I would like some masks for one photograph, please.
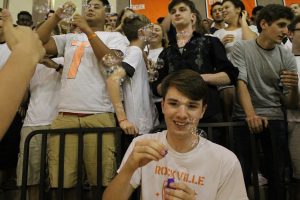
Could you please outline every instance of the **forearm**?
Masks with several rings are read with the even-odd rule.
[[[99,62],[102,62],[102,59],[106,54],[114,52],[106,46],[97,35],[92,35],[95,34],[92,30],[89,30],[85,32],[85,33],[89,39],[89,41],[95,55]]]
[[[222,85],[227,85],[231,83],[231,81],[228,75],[224,72],[217,72],[219,73],[211,74],[201,74],[201,75],[205,82],[206,81],[209,85],[213,85],[217,86]]]
[[[246,22],[244,22],[244,24],[243,22],[241,26],[242,30],[242,40],[249,40],[257,38],[257,34],[251,30]]]
[[[169,14],[166,16],[165,17],[161,24],[163,28],[166,33],[170,30],[171,22],[171,15]]]
[[[134,172],[133,170],[132,170],[125,164],[123,168],[122,168],[120,172],[113,180],[109,185],[104,192],[102,199],[105,200],[128,200],[131,195],[134,189],[133,188],[130,183],[131,178]]]
[[[239,103],[243,109],[246,115],[246,117],[250,117],[256,115],[255,112],[254,108],[252,104],[251,98],[246,84],[241,80],[238,80],[237,83],[237,91],[238,99]]]
[[[106,81],[107,85],[108,95],[109,93],[110,98],[115,110],[118,121],[123,121],[121,120],[127,119],[123,105],[121,100],[120,91],[120,81],[123,76],[124,75],[121,75],[126,72],[124,72],[121,74],[119,73],[114,74],[114,73],[108,77]]]
[[[0,141],[10,124],[15,115],[18,108],[23,98],[29,82],[35,70],[37,62],[36,58],[26,54],[23,47],[16,47],[12,52],[5,66],[0,72],[0,117],[1,121],[0,126]]]
[[[298,88],[296,87],[294,87],[289,89],[289,93],[285,96],[283,98],[283,103],[286,108],[291,109],[296,109],[298,107],[298,103],[299,99]]]
[[[43,44],[46,44],[49,40],[52,32],[55,28],[61,19],[58,16],[54,15],[44,22],[36,31],[39,36],[39,37]]]

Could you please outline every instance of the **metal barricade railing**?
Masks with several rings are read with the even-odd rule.
[[[226,132],[228,135],[228,142],[227,146],[231,151],[235,152],[234,145],[234,138],[233,131],[234,127],[248,126],[247,125],[245,121],[239,121],[237,122],[231,122],[211,123],[201,123],[197,126],[200,128],[207,128],[208,139],[214,138],[213,137],[213,129],[216,128],[222,128],[227,129]],[[258,179],[258,170],[259,166],[257,151],[257,146],[255,136],[254,134],[250,134],[251,155],[252,163],[253,182],[252,182],[254,190],[254,196],[255,200],[260,200],[259,184]]]
[[[77,181],[76,190],[78,199],[83,199],[83,150],[84,146],[83,143],[84,134],[91,133],[97,134],[97,195],[97,199],[101,199],[102,193],[102,140],[102,133],[110,133],[121,134],[122,130],[117,127],[106,127],[104,128],[82,128],[62,129],[40,130],[34,131],[28,135],[25,141],[24,148],[24,154],[22,176],[21,196],[21,200],[26,200],[26,195],[28,187],[27,184],[28,171],[29,149],[30,142],[33,137],[40,134],[42,135],[41,150],[40,174],[39,195],[39,199],[42,200],[46,199],[46,185],[44,180],[46,179],[47,147],[47,140],[49,134],[55,134],[60,136],[59,151],[59,168],[58,173],[59,181],[58,179],[57,199],[63,199],[64,168],[65,138],[67,134],[78,134],[78,152],[77,175]],[[121,153],[118,149],[116,157],[118,166],[121,162]],[[121,145],[117,145],[118,148]]]

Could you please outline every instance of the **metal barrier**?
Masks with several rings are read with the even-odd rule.
[[[67,134],[78,134],[78,150],[77,177],[77,181],[76,190],[78,199],[83,199],[83,147],[83,140],[84,134],[89,133],[93,133],[97,134],[97,163],[102,163],[102,133],[110,133],[121,134],[122,130],[116,127],[107,127],[105,128],[82,128],[62,129],[40,130],[34,131],[28,135],[25,141],[24,148],[23,173],[22,173],[21,200],[26,200],[27,187],[28,167],[29,151],[29,147],[30,141],[35,135],[42,134],[41,155],[40,174],[39,195],[39,199],[42,200],[46,199],[46,185],[44,180],[46,179],[47,147],[47,136],[50,134],[56,134],[60,136],[59,151],[59,171],[58,169],[59,176],[57,194],[57,199],[63,199],[64,165],[64,152],[65,138]],[[102,195],[102,164],[98,164],[97,171],[97,191],[99,191],[97,194],[97,199],[101,199]],[[117,151],[117,156],[116,156],[118,167],[121,161],[120,151]]]
[[[231,151],[235,152],[234,145],[234,141],[233,128],[236,127],[247,126],[246,122],[242,121],[238,121],[240,122],[231,122],[211,123],[200,123],[198,127],[201,128],[207,128],[208,130],[208,139],[212,138],[213,129],[216,128],[222,128],[227,129],[228,139],[228,147]],[[257,146],[255,136],[254,134],[250,134],[251,153],[252,163],[253,182],[252,182],[254,190],[254,196],[255,200],[260,200],[259,186],[258,177],[258,161],[257,150],[256,152]]]

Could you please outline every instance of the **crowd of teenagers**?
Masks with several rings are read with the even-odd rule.
[[[76,6],[70,0],[56,10],[49,10],[44,21],[34,26],[31,14],[26,11],[19,12],[15,26],[8,10],[0,9],[0,198],[11,199],[8,195],[9,191],[22,185],[22,176],[25,138],[34,130],[79,128],[119,127],[123,130],[121,137],[113,133],[103,133],[102,148],[102,162],[97,164],[97,134],[84,134],[83,162],[85,178],[90,194],[87,198],[94,199],[97,195],[97,168],[102,164],[102,181],[103,199],[130,199],[135,189],[140,188],[140,199],[225,200],[245,200],[249,198],[249,188],[252,184],[251,135],[255,137],[259,145],[258,154],[262,155],[259,164],[259,175],[260,185],[267,185],[267,200],[300,200],[300,88],[298,79],[300,68],[300,3],[294,3],[288,6],[273,4],[255,7],[250,16],[241,0],[224,0],[211,5],[211,19],[204,19],[191,0],[171,0],[168,6],[168,14],[151,23],[147,16],[139,14],[130,8],[125,8],[119,13],[111,13],[108,0],[88,0],[83,7],[82,14],[76,13]],[[71,134],[66,136],[64,147],[64,199],[76,200],[78,135]],[[39,198],[42,135],[36,135],[31,139],[28,169],[28,200],[35,200]],[[47,143],[47,177],[52,199],[56,199],[56,190],[58,186],[58,176],[60,136],[50,133]],[[219,122],[245,122],[243,126],[235,127],[233,131],[234,146],[233,151],[228,150],[226,131],[220,128],[213,129],[211,140],[207,140],[205,131],[198,128],[198,123],[214,123]],[[125,139],[121,147],[127,149],[119,167],[116,158],[116,152],[120,150],[118,144]],[[293,195],[288,194],[287,185],[293,185]],[[165,127],[162,131],[153,133],[154,127]],[[17,189],[14,198],[18,199]]]

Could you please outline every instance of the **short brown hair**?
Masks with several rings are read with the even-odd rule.
[[[184,69],[172,73],[167,76],[162,82],[161,87],[162,95],[163,99],[164,99],[170,87],[174,87],[180,92],[190,99],[196,101],[203,100],[203,104],[206,104],[206,98],[208,90],[207,84],[205,82],[198,72],[188,69]]]
[[[125,35],[128,39],[130,41],[134,40],[138,38],[138,30],[150,23],[149,19],[144,15],[141,15],[133,14],[128,17],[125,18],[122,27],[122,29]]]

